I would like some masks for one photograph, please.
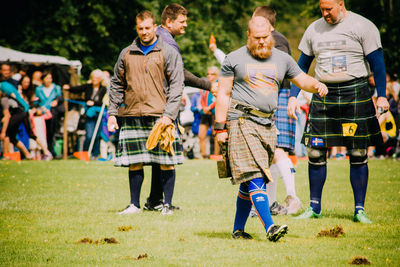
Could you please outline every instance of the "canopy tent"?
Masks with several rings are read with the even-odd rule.
[[[32,69],[46,69],[51,71],[55,82],[60,84],[69,83],[69,75],[68,70],[71,66],[75,69],[77,74],[80,75],[82,64],[79,60],[69,60],[65,58],[60,56],[56,56],[39,54],[29,53],[23,52],[0,46],[0,63],[6,63],[24,65],[32,66],[31,70]]]

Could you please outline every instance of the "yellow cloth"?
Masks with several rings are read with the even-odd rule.
[[[160,140],[160,148],[172,155],[175,155],[174,151],[173,144],[175,138],[174,134],[175,132],[175,128],[174,124],[170,124],[164,127],[161,124],[159,120],[153,127],[151,132],[147,140],[146,145],[146,149],[150,150],[154,149],[157,145]]]
[[[395,120],[391,112],[387,110],[387,114],[383,114],[382,116],[386,116],[384,121],[380,124],[381,131],[386,133],[390,136],[388,137],[396,137],[396,125]],[[391,126],[391,128],[387,128],[390,124]]]

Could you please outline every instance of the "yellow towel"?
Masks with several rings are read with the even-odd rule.
[[[151,132],[147,140],[146,145],[146,149],[150,150],[154,149],[157,145],[160,140],[160,148],[172,155],[175,155],[174,151],[173,144],[175,137],[174,135],[175,131],[175,127],[172,123],[164,127],[163,128],[159,120],[153,127]]]

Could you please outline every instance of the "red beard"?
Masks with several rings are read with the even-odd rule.
[[[249,38],[248,41],[247,46],[252,56],[258,59],[266,59],[270,57],[272,53],[272,49],[275,45],[275,41],[271,35],[266,45],[262,47],[258,47],[258,44],[256,43],[251,42],[251,41]]]

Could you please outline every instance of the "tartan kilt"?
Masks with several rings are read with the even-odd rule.
[[[227,122],[227,126],[229,135],[228,142],[228,151],[229,161],[232,175],[231,184],[238,184],[257,178],[264,177],[267,181],[272,179],[269,169],[273,159],[276,146],[276,129],[275,125],[267,126],[256,123],[249,119],[241,118],[237,120],[232,120]]]
[[[146,150],[146,142],[151,132],[159,117],[154,117],[148,116],[146,117],[119,117],[120,125],[120,130],[117,150],[116,153],[115,166],[122,167],[129,167],[129,165],[143,163],[143,165],[150,165],[154,163],[165,165],[173,165],[182,164],[184,158],[183,153],[182,140],[179,133],[178,127],[176,127],[175,139],[173,145],[175,155],[171,155],[160,148],[159,144],[152,150]]]
[[[279,133],[277,136],[277,147],[287,149],[290,151],[294,150],[295,144],[295,139],[296,125],[295,120],[289,117],[287,113],[287,108],[290,91],[290,89],[280,89],[278,97],[278,107],[274,117],[274,121],[277,129]]]
[[[310,111],[306,123],[302,143],[309,147],[326,148],[334,146],[345,146],[349,149],[356,148],[361,149],[365,149],[370,146],[379,145],[382,141],[382,137],[373,102],[371,97],[372,93],[366,78],[361,78],[347,82],[335,84],[327,84],[329,92],[327,96],[321,98],[318,94],[314,94],[310,106]]]

